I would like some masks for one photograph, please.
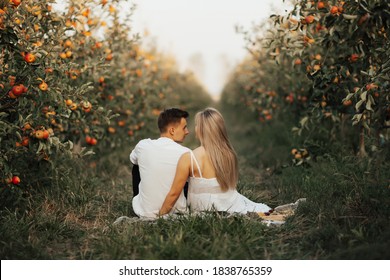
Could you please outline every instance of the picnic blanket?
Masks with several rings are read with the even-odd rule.
[[[243,216],[253,218],[255,217],[260,218],[261,222],[269,226],[279,226],[285,223],[286,218],[294,214],[299,204],[307,200],[305,198],[301,198],[296,201],[297,202],[281,205],[275,208],[268,212],[259,212],[255,213],[251,212]],[[145,218],[135,217],[121,216],[114,221],[113,226],[117,226],[126,224],[130,224],[138,222],[155,222],[158,218]],[[178,214],[166,215],[159,218],[167,219],[174,219],[187,216],[194,215],[198,216],[202,216],[210,214],[210,212],[199,212],[195,213],[191,213],[176,215]],[[234,214],[221,215],[221,217],[229,218],[230,217],[240,215],[242,216],[242,214],[236,214],[232,213]]]

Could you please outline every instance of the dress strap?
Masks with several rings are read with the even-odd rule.
[[[200,178],[202,178],[202,173],[199,165],[197,160],[192,151],[190,151],[191,159],[191,165],[192,173],[192,177],[195,177],[194,173],[193,162],[194,160],[195,162],[195,163],[199,172]]]

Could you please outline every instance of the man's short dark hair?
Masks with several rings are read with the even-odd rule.
[[[158,120],[158,127],[161,133],[166,132],[168,125],[173,124],[180,123],[181,119],[184,118],[188,118],[189,114],[188,112],[177,108],[169,108],[171,109],[167,109],[160,113]]]

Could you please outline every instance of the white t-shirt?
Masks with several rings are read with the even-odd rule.
[[[156,140],[148,139],[141,140],[130,154],[130,161],[134,164],[139,165],[141,181],[139,187],[139,194],[133,198],[132,203],[133,209],[136,214],[141,217],[154,218],[156,217],[172,185],[175,175],[178,161],[182,154],[191,150],[175,142],[171,139],[166,137],[162,137]],[[183,190],[171,212],[172,213],[186,211],[186,201]]]

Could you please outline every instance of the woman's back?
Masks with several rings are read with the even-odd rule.
[[[216,175],[215,170],[212,164],[209,156],[203,146],[200,146],[193,151],[193,155],[195,159],[199,166],[199,169],[196,163],[193,164],[193,166],[194,174],[191,174],[192,177],[202,177],[207,179],[216,178]]]
[[[223,190],[217,180],[215,170],[213,167],[207,151],[202,146],[190,152],[191,162],[191,174],[189,181],[188,203],[192,212],[206,211],[221,211],[233,213],[240,213],[244,214],[248,212],[265,212],[270,209],[267,205],[253,202],[240,194],[234,189]]]
[[[223,191],[217,180],[215,172],[208,154],[202,146],[190,152],[191,160],[191,174],[189,181],[188,203],[192,211],[196,212],[201,211],[209,211],[213,210],[220,211],[227,211],[232,210],[235,212],[242,212],[242,205],[238,206],[241,209],[237,209],[235,201],[237,200],[238,193],[233,190]]]

